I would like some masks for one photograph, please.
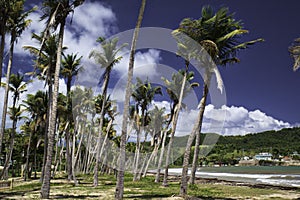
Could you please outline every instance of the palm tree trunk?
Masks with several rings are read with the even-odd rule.
[[[71,172],[72,160],[70,150],[70,134],[69,127],[66,131],[65,135],[66,139],[66,160],[67,170],[68,178],[67,176],[68,181],[71,181],[72,179],[72,170]]]
[[[123,198],[124,186],[124,181],[125,159],[126,143],[127,133],[127,122],[129,109],[129,105],[131,94],[131,87],[133,75],[134,61],[135,52],[136,48],[136,45],[138,37],[139,29],[141,25],[145,8],[146,2],[146,0],[142,0],[141,7],[139,11],[139,14],[136,27],[133,36],[131,47],[130,57],[128,71],[128,75],[127,80],[125,97],[123,114],[122,125],[121,139],[120,144],[119,165],[116,187],[115,195],[115,199],[120,200]]]
[[[55,130],[56,126],[55,127],[56,122],[57,108],[58,93],[59,87],[59,78],[61,62],[62,49],[64,32],[65,20],[65,19],[61,22],[60,27],[59,36],[59,40],[57,52],[57,58],[54,77],[54,85],[52,97],[52,101],[49,124],[48,131],[48,136],[49,138],[48,143],[47,154],[47,158],[45,166],[45,172],[41,189],[41,196],[40,194],[41,199],[48,199],[49,197],[50,190],[51,168],[53,151]]]
[[[172,121],[171,137],[169,143],[167,151],[166,160],[165,172],[164,175],[163,186],[168,186],[167,177],[168,179],[168,170],[171,151],[173,144],[174,137],[177,125],[177,123],[180,111],[183,98],[183,95],[186,82],[187,74],[187,70],[190,62],[186,61],[186,71],[185,71],[183,79],[180,93],[178,101],[178,103],[175,108],[174,115]]]
[[[28,177],[29,167],[29,163],[30,151],[32,136],[32,131],[30,131],[29,141],[28,143],[26,157],[25,173],[24,174],[24,181],[26,181]]]
[[[13,121],[11,137],[10,136],[9,152],[7,154],[6,159],[3,170],[2,171],[1,176],[0,174],[1,179],[7,179],[8,177],[9,160],[10,162],[12,157],[13,151],[15,138],[15,134],[17,126],[17,116],[13,116]],[[15,109],[16,103],[18,97],[15,95],[14,94],[13,103],[13,109]]]
[[[100,150],[101,152],[100,144],[102,140],[103,134],[104,118],[105,114],[105,110],[107,91],[109,81],[110,73],[111,70],[110,70],[109,68],[105,74],[105,79],[104,79],[102,95],[103,100],[102,102],[100,116],[99,131],[97,143],[96,162],[94,170],[94,181],[93,185],[94,187],[98,186],[98,176],[100,157]],[[110,66],[108,67],[110,68]]]
[[[0,156],[2,152],[2,146],[5,129],[6,119],[8,104],[9,83],[9,80],[11,72],[13,58],[14,44],[14,38],[15,38],[12,34],[11,39],[10,46],[9,59],[7,68],[6,81],[5,91],[3,105],[2,119],[1,123],[0,134]],[[1,64],[2,66],[2,61]],[[1,54],[0,56],[1,58]]]
[[[156,142],[153,150],[148,161],[144,170],[143,178],[144,177],[146,177],[147,173],[150,163],[157,155],[159,147],[161,143],[161,138],[158,142],[157,144]]]
[[[200,134],[201,130],[200,128],[199,132],[196,133],[196,137],[195,146],[194,154],[192,163],[191,176],[189,180],[190,185],[195,183],[195,176],[198,163],[199,152],[200,138]]]
[[[72,146],[72,169],[71,167],[72,173],[72,178],[74,182],[74,183],[76,187],[78,183],[77,182],[75,171],[75,164],[76,160],[75,156],[76,146],[75,147],[76,143],[76,132],[81,130],[80,129],[79,127],[77,131],[74,131],[73,135]]]
[[[138,171],[140,156],[140,148],[141,144],[140,139],[140,127],[142,126],[138,126],[137,135],[136,147],[135,158],[135,162],[133,163],[134,169],[133,173],[134,173],[133,181],[137,181],[138,179]]]
[[[34,175],[34,179],[38,178],[37,177],[37,149],[35,145],[34,150],[34,173],[35,171]]]
[[[0,52],[0,84],[1,82],[2,76],[3,60],[4,55],[5,41],[5,32],[4,27],[2,22],[1,25],[3,28],[1,30],[1,34],[0,32],[1,37]],[[0,154],[1,152],[1,148],[0,149]],[[1,147],[1,143],[0,146]]]
[[[160,182],[160,178],[161,166],[163,161],[163,157],[165,148],[165,144],[167,136],[167,131],[166,129],[163,133],[162,145],[159,159],[158,163],[156,176],[155,181],[156,183]],[[168,130],[169,125],[168,123],[167,128]]]
[[[5,179],[5,181],[8,177],[8,173],[9,163],[10,162],[12,157],[14,144],[15,136],[15,130],[13,127],[10,139],[9,148],[9,150],[6,156],[6,158],[4,166],[0,176],[2,178],[0,179]],[[13,124],[14,127],[16,127],[16,121],[14,121]]]
[[[72,160],[70,150],[70,130],[71,120],[69,115],[67,115],[67,119],[68,125],[65,133],[66,141],[66,160],[67,170],[68,178],[67,176],[68,181],[71,181],[72,177]],[[72,75],[71,78],[68,78],[67,83],[67,94],[68,110],[71,109],[71,95],[71,81]]]
[[[203,94],[202,98],[200,102],[200,107],[198,115],[197,120],[190,135],[189,136],[186,147],[184,155],[183,165],[182,174],[181,184],[180,189],[180,194],[184,196],[187,194],[187,176],[188,172],[189,158],[192,144],[194,140],[196,134],[200,133],[202,125],[203,118],[205,109],[208,92],[209,91],[207,83],[209,83],[210,80],[208,80],[204,85]]]
[[[51,77],[49,82],[48,83],[48,106],[46,116],[46,122],[47,120],[46,126],[44,132],[44,150],[43,161],[41,173],[40,182],[43,183],[43,181],[45,170],[45,166],[47,158],[48,139],[48,130],[50,122],[50,115],[51,111],[52,99],[53,87],[51,74],[49,69],[47,73],[48,73],[48,77]]]

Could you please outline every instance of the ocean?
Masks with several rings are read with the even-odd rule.
[[[220,180],[243,182],[255,183],[275,185],[282,186],[287,186],[300,187],[300,166],[231,166],[225,167],[203,167],[198,169],[196,173],[196,177],[211,178],[216,178]],[[170,174],[181,174],[182,170],[181,168],[168,169]]]

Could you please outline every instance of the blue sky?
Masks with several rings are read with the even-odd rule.
[[[226,105],[222,108],[215,108],[212,104],[207,107],[206,118],[207,128],[211,123],[222,112],[226,112],[226,119],[222,133],[233,134],[243,134],[251,132],[256,132],[293,126],[300,122],[300,72],[292,72],[292,60],[288,53],[288,47],[294,39],[300,36],[299,15],[300,2],[291,0],[283,1],[258,0],[246,1],[187,0],[183,1],[165,0],[148,0],[142,25],[142,27],[157,27],[175,29],[184,17],[196,18],[200,17],[202,5],[210,5],[217,10],[222,6],[229,7],[230,11],[235,13],[235,18],[243,21],[245,29],[251,31],[243,39],[250,40],[263,37],[266,41],[253,46],[249,49],[241,51],[238,55],[241,61],[239,64],[231,65],[220,69],[226,91]],[[88,59],[88,55],[91,50],[97,47],[96,39],[100,36],[108,37],[135,27],[140,1],[136,0],[127,1],[106,0],[102,1],[88,1],[75,11],[72,28],[68,24],[64,44],[69,47],[68,53],[77,52],[82,55],[84,64],[90,73],[81,76],[79,79],[89,81],[94,78],[95,70],[99,70],[92,60]],[[138,53],[136,66],[153,65],[148,71],[137,70],[135,75],[145,77],[157,73],[157,64],[162,64],[170,66],[179,66],[183,63],[174,55],[155,49],[147,49]],[[14,63],[14,71],[26,72],[31,70],[31,60],[21,47],[25,45],[36,45],[31,39],[31,32],[38,32],[43,29],[44,23],[38,21],[40,14],[37,12],[31,15],[33,22],[31,26],[20,39],[16,48],[17,56]],[[124,54],[124,58],[113,73],[116,77],[121,77],[126,72],[128,55]],[[181,115],[185,119],[182,123],[182,128],[191,125],[196,114],[195,110]],[[30,85],[32,92],[43,88],[40,82],[36,81]],[[122,90],[114,91],[118,98],[122,98]],[[61,91],[65,91],[65,85],[61,79]],[[39,1],[27,1],[27,5],[32,5]],[[159,105],[166,105],[166,102],[158,101]],[[216,119],[217,124],[223,122]]]
[[[203,0],[199,1],[195,0],[177,1],[168,0],[160,1],[158,0],[148,1],[142,26],[167,27],[165,28],[175,29],[183,18],[188,17],[196,19],[200,17],[201,9],[203,5],[212,5],[216,10],[222,6],[229,7],[230,11],[235,13],[236,19],[243,21],[244,27],[250,31],[244,40],[249,40],[259,38],[264,38],[266,42],[255,45],[246,50],[239,53],[241,63],[226,67],[226,69],[220,68],[225,85],[227,94],[227,104],[232,105],[243,106],[251,110],[259,109],[278,119],[292,123],[296,123],[300,121],[300,91],[299,87],[300,83],[300,72],[293,73],[292,69],[292,60],[289,55],[287,49],[294,39],[300,36],[300,28],[298,25],[300,18],[299,12],[300,2],[291,0],[283,1],[257,0],[247,1],[225,0],[227,1],[213,0]],[[106,1],[116,13],[119,30],[122,31],[134,27],[139,5],[138,1],[136,0],[129,4],[127,1]]]

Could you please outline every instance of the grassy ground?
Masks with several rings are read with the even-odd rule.
[[[200,181],[199,179],[198,183],[189,187],[189,197],[185,199],[251,199],[300,199],[300,189],[264,188],[258,188],[251,186],[239,185],[226,182],[214,181]],[[80,183],[77,187],[71,182],[67,182],[64,176],[61,176],[51,181],[51,188],[50,199],[107,199],[109,200],[114,198],[115,183],[116,181],[115,177],[111,175],[99,176],[99,186],[95,188],[92,185],[93,179],[92,175],[79,175],[78,178]],[[154,183],[154,176],[149,176],[138,182],[133,182],[131,174],[126,174],[125,181],[124,199],[171,199],[184,199],[178,196],[180,184],[178,178],[172,177],[169,183],[169,187],[162,187],[161,184]],[[0,188],[0,199],[39,199],[39,194],[41,185],[38,180],[33,180],[26,182],[16,179],[14,189],[4,188]]]

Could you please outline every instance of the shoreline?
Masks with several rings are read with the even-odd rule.
[[[267,183],[261,182],[254,179],[244,178],[221,177],[219,176],[212,177],[200,175],[196,173],[195,182],[197,184],[220,184],[234,186],[245,186],[253,188],[277,189],[280,190],[300,190],[300,187],[296,186],[283,184],[281,183],[277,184]],[[180,182],[181,180],[181,173],[176,172],[172,172],[170,168],[169,170],[169,176],[168,180],[172,182]],[[147,174],[155,176],[156,172],[152,170],[147,172]],[[163,170],[160,174],[162,177],[164,174]],[[189,173],[188,178],[189,179],[190,178],[190,174]]]

